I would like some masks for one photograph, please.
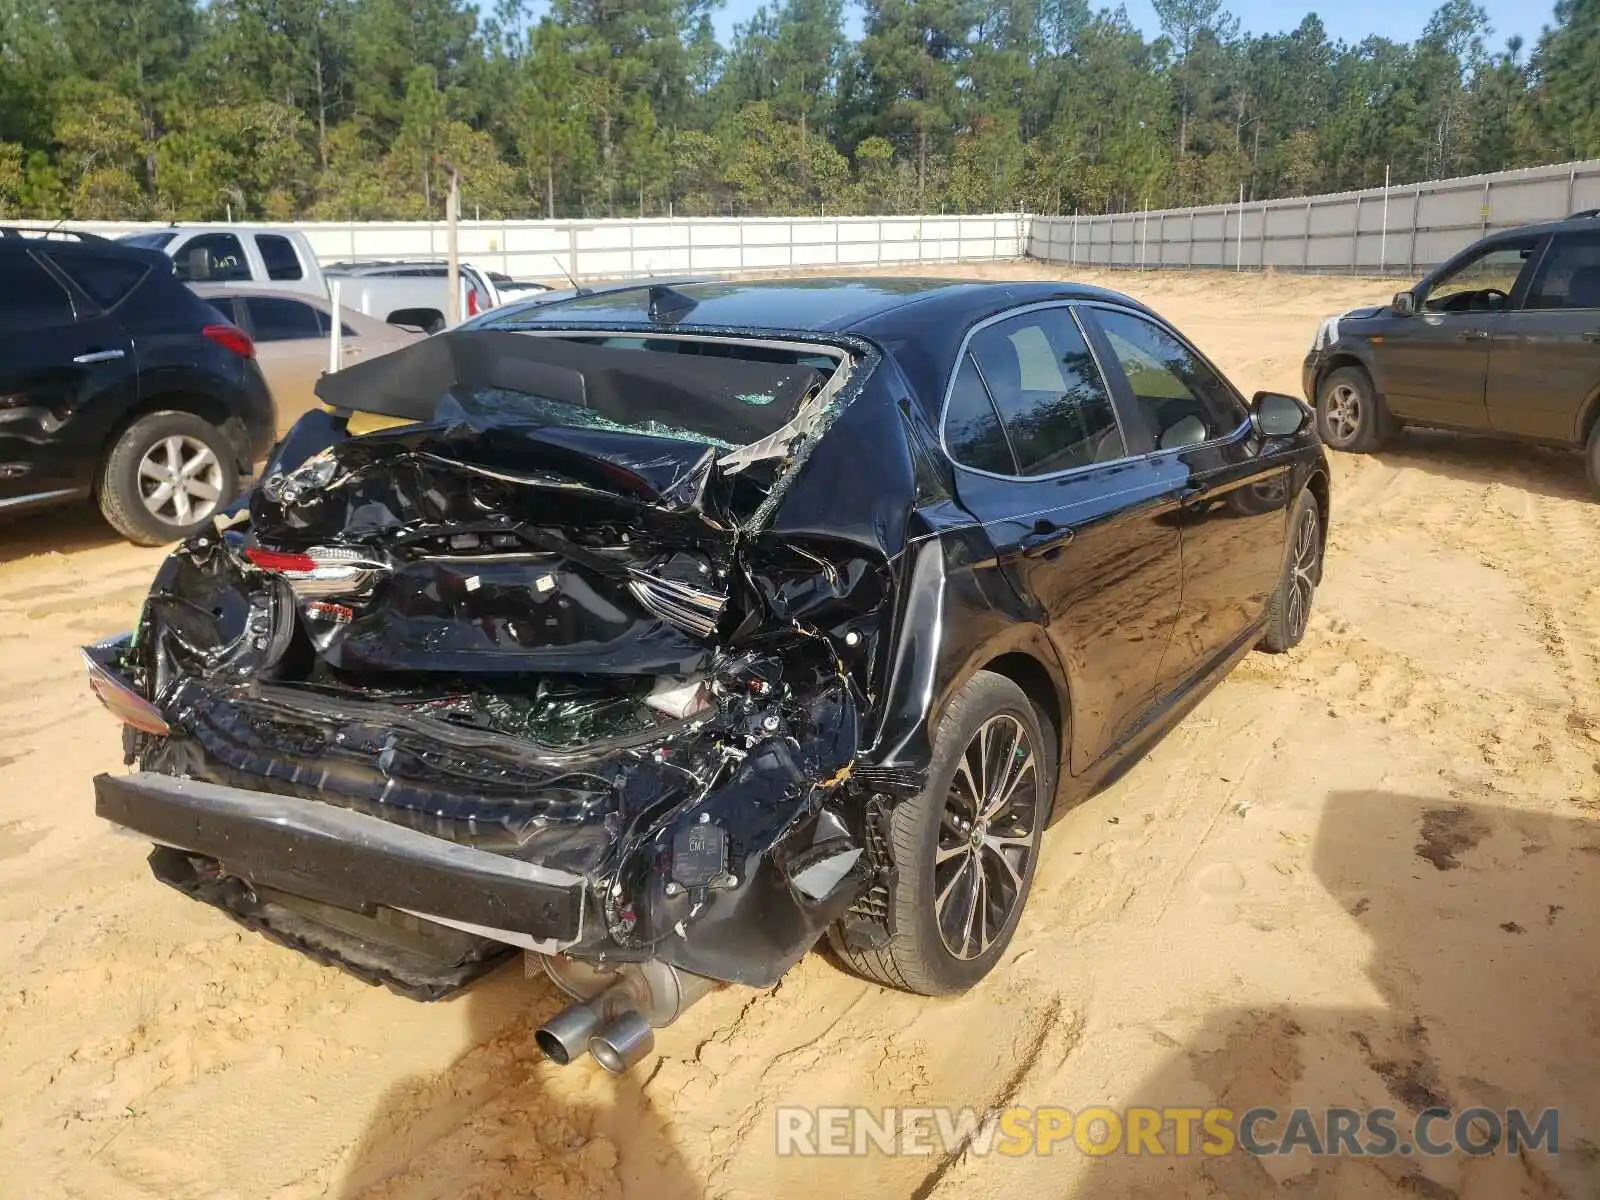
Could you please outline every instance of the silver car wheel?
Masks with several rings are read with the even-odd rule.
[[[214,451],[199,439],[186,435],[172,435],[159,440],[148,449],[138,465],[138,491],[145,508],[158,520],[175,528],[188,527],[211,516],[222,502],[223,468]]]

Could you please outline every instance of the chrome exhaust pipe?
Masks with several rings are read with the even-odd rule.
[[[654,1047],[654,1029],[670,1025],[688,1008],[718,985],[715,980],[682,972],[657,960],[604,970],[576,960],[543,956],[544,970],[560,988],[576,1000],[536,1030],[535,1040],[544,1055],[559,1065],[567,1065],[589,1051],[606,1070],[617,1073],[631,1069],[651,1053]]]
[[[636,1010],[626,1010],[609,1025],[592,1037],[588,1049],[599,1064],[612,1074],[622,1074],[642,1061],[653,1051],[655,1043],[653,1028],[647,1018]]]
[[[600,1027],[601,1017],[592,1003],[579,1003],[570,1005],[554,1016],[535,1032],[536,1043],[548,1059],[563,1067],[588,1051],[590,1041]]]

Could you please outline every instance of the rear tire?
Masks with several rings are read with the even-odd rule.
[[[980,671],[956,694],[939,723],[927,787],[915,798],[901,802],[890,814],[888,834],[895,875],[889,897],[891,937],[882,948],[856,950],[838,932],[830,932],[831,943],[848,966],[871,980],[928,996],[968,990],[993,969],[1009,944],[1028,896],[1055,790],[1056,737],[1022,689],[1008,677]]]
[[[1319,504],[1309,489],[1303,489],[1295,504],[1288,527],[1289,533],[1283,569],[1268,605],[1265,628],[1258,647],[1270,653],[1281,653],[1298,645],[1303,638],[1308,624],[1316,587],[1321,577],[1323,544]]]
[[[238,492],[239,479],[234,447],[220,429],[191,412],[171,410],[149,414],[134,421],[117,439],[103,465],[96,498],[104,518],[120,535],[137,544],[154,546],[178,540],[198,528],[228,504]]]
[[[1365,369],[1352,366],[1333,371],[1323,380],[1318,392],[1316,412],[1318,434],[1326,445],[1338,450],[1355,453],[1370,453],[1382,448],[1395,431],[1395,424]]]

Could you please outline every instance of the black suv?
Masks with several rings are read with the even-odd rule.
[[[275,422],[273,403],[248,337],[178,281],[166,256],[86,235],[0,226],[0,513],[92,496],[109,523],[128,539],[147,545],[175,540],[199,525],[236,495],[240,477],[271,448]]]
[[[1334,449],[1373,451],[1402,426],[1413,425],[1479,432],[1586,451],[1591,481],[1600,486],[1600,221],[1593,211],[1564,220],[1494,234],[1469,247],[1383,307],[1358,309],[1324,323],[1304,364],[1304,393],[1315,404],[1321,438]]]

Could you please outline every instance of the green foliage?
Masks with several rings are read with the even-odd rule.
[[[845,39],[842,0],[768,0],[719,47],[709,19],[716,0],[550,0],[534,14],[529,0],[0,0],[0,215],[36,217],[427,219],[442,215],[450,170],[460,172],[465,217],[980,211],[1090,212],[1298,194],[1420,179],[1600,153],[1600,0],[1562,0],[1538,45],[1493,47],[1486,15],[1472,0],[1445,0],[1414,45],[1371,37],[1355,45],[1332,41],[1314,14],[1289,33],[1244,36],[1221,0],[1154,0],[1163,35],[1147,40],[1120,9],[1092,11],[1087,0],[863,0],[861,41]]]

